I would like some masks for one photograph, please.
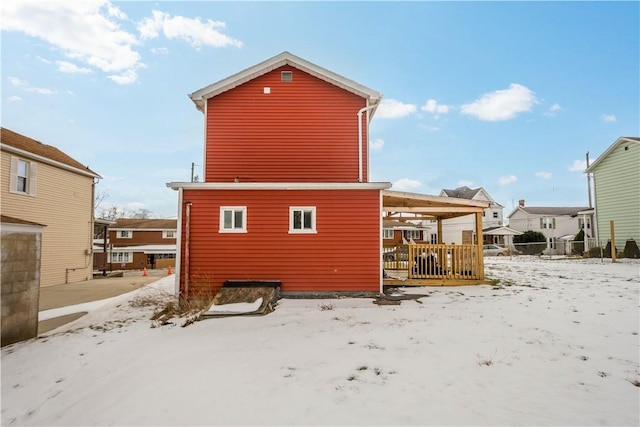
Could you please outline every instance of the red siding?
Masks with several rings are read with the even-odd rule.
[[[181,285],[184,292],[184,273],[188,261],[190,274],[189,293],[218,288],[227,280],[281,280],[283,291],[378,291],[380,282],[380,206],[380,194],[378,190],[272,190],[268,191],[248,190],[184,190],[184,202],[191,202],[190,241],[190,260],[186,261],[184,246],[186,235],[182,237],[182,252]],[[219,233],[219,206],[247,206],[247,234]],[[289,234],[289,206],[316,206],[317,234]],[[183,231],[187,221],[183,204]]]
[[[357,111],[366,105],[365,99],[329,83],[286,65],[208,100],[207,111],[206,159],[205,178],[207,182],[232,182],[237,177],[243,182],[358,182],[358,130]],[[363,114],[363,181],[367,181],[366,114]],[[279,81],[282,70],[293,71],[293,81],[288,83]],[[263,94],[264,87],[270,87],[271,94]]]

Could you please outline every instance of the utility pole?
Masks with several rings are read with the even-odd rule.
[[[194,182],[194,170],[195,164],[193,161],[191,164],[191,182]]]

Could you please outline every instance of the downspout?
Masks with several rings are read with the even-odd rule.
[[[363,144],[362,146],[363,140],[362,117],[362,113],[376,108],[376,105],[370,105],[360,109],[357,113],[358,121],[358,158],[359,166],[358,164],[359,169],[358,182],[363,182]],[[368,125],[368,118],[367,120],[367,127]],[[368,138],[368,131],[367,136]]]
[[[189,294],[189,278],[190,270],[189,272],[190,262],[190,252],[189,248],[190,242],[190,224],[191,210],[192,202],[186,202],[185,213],[185,258],[184,262],[185,282],[185,297],[188,298]]]

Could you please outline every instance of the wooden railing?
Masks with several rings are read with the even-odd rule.
[[[426,279],[479,280],[484,278],[482,263],[482,255],[477,245],[416,244],[410,244],[394,247],[385,247],[383,257],[385,269],[408,270],[407,279]],[[390,255],[393,254],[393,260]]]

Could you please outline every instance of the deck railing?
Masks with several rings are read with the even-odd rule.
[[[385,269],[396,270],[407,270],[407,279],[425,279],[478,280],[482,279],[481,268],[478,264],[479,254],[477,245],[416,244],[400,245],[394,247],[385,247],[383,257]]]

